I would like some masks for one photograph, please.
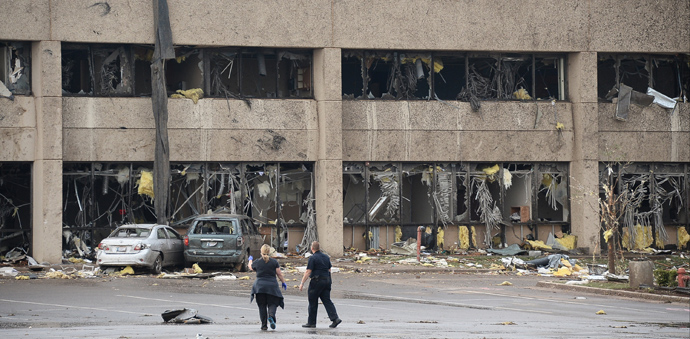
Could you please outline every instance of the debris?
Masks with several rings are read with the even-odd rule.
[[[235,280],[238,278],[234,275],[219,275],[221,276],[217,276],[213,277],[213,280]]]
[[[161,315],[165,323],[166,322],[192,324],[213,323],[212,319],[204,316],[199,315],[197,310],[193,309],[183,308],[184,309],[168,310],[164,311]]]
[[[664,108],[669,109],[674,109],[677,101],[655,90],[650,87],[648,87],[647,91],[647,95],[653,96],[653,103],[654,103]]]
[[[138,194],[143,195],[147,195],[152,199],[154,198],[154,194],[153,173],[150,171],[142,170],[140,179],[137,183],[138,189]]]
[[[513,284],[507,281],[505,281],[501,283],[496,286],[512,286]]]
[[[198,264],[199,263],[195,263],[192,265],[193,273],[198,274],[203,273],[203,271]]]
[[[126,266],[126,267],[122,269],[122,270],[117,273],[120,275],[134,275],[134,271],[132,267],[130,266]]]
[[[47,273],[46,273],[45,277],[51,279],[71,279],[71,277],[61,271],[52,271]]]
[[[15,280],[29,280],[30,278],[30,277],[26,275],[20,275],[22,276],[17,276],[16,275]]]
[[[251,278],[248,276],[245,276],[238,278],[238,280],[248,280]]]
[[[606,315],[606,312],[602,310],[600,310],[595,313],[598,315]]]
[[[517,325],[517,324],[511,321],[507,321],[507,322],[500,323],[500,325]]]
[[[19,272],[15,269],[11,267],[4,267],[0,268],[0,274],[7,277],[16,277]]]
[[[195,103],[193,104],[197,104],[199,99],[204,97],[203,96],[203,90],[200,88],[191,88],[193,89],[185,90],[177,90],[176,93],[171,95],[171,98],[175,98],[177,99],[182,98],[186,98],[190,99]]]
[[[492,253],[500,254],[504,256],[514,256],[523,253],[527,252],[527,251],[520,248],[518,244],[513,244],[503,249],[492,249],[490,248],[486,250],[487,252]]]
[[[416,246],[416,239],[410,238],[404,242],[400,242],[392,243],[391,246],[390,252],[394,254],[409,255],[415,255],[417,251]]]
[[[0,97],[5,97],[11,100],[12,101],[14,101],[14,96],[12,93],[5,85],[1,80],[0,82]]]
[[[515,99],[522,100],[530,100],[532,99],[528,92],[523,88],[520,88],[520,89],[514,92],[513,93],[513,97],[514,95]]]
[[[356,323],[359,324],[364,324],[366,323],[362,320],[360,320]]]

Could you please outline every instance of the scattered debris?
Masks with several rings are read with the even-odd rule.
[[[194,324],[211,323],[214,321],[207,317],[199,315],[197,309],[192,309],[184,308],[182,309],[168,310],[164,311],[161,315],[165,323],[166,322],[177,323],[190,324]]]
[[[600,310],[595,313],[598,315],[606,315],[606,312],[602,310]]]

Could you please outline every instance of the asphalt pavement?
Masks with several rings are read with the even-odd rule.
[[[324,309],[320,306],[317,329],[301,328],[307,317],[306,291],[297,290],[301,273],[291,267],[285,270],[289,288],[284,292],[286,308],[277,312],[278,327],[275,331],[261,332],[256,305],[249,302],[249,292],[254,278],[252,273],[236,273],[235,277],[250,279],[220,280],[191,278],[160,279],[150,275],[124,276],[101,276],[93,278],[16,280],[11,278],[0,278],[0,330],[6,338],[195,338],[263,337],[301,338],[580,338],[688,338],[690,333],[690,299],[665,300],[601,294],[596,290],[567,290],[543,286],[539,284],[559,282],[554,278],[531,275],[521,276],[490,270],[466,270],[382,264],[358,264],[341,262],[334,265],[342,270],[333,274],[333,299],[344,322],[336,329],[329,329]],[[213,318],[213,324],[185,325],[164,323],[161,317],[163,311],[178,308],[195,308],[201,315]],[[290,267],[299,265],[297,260]]]

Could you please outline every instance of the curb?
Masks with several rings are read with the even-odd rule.
[[[585,286],[571,285],[567,285],[559,283],[539,281],[536,286],[539,287],[574,291],[602,295],[608,295],[625,297],[645,300],[669,302],[690,303],[690,297],[675,296],[661,295],[648,293],[629,291],[605,289]]]

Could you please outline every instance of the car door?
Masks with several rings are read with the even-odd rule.
[[[167,233],[164,227],[162,226],[156,228],[155,232],[160,251],[163,255],[163,266],[168,266],[173,258],[171,258],[171,251],[170,244]]]
[[[170,256],[172,265],[176,265],[182,263],[184,259],[183,254],[184,246],[182,236],[176,231],[169,227],[165,227],[168,234],[168,240],[170,247]]]

